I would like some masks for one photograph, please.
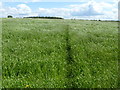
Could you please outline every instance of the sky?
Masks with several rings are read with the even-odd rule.
[[[62,17],[66,19],[87,19],[100,20],[98,19],[105,20],[117,20],[118,18],[118,0],[111,0],[113,1],[107,0],[23,0],[5,0],[1,2],[0,3],[0,17],[7,17],[8,15],[12,15],[14,17],[20,17],[37,16],[49,16]]]

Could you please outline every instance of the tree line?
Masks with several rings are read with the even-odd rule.
[[[64,19],[60,17],[49,17],[45,16],[47,17],[41,16],[34,16],[36,17],[32,16],[34,17],[23,17],[26,18],[35,18],[48,19]]]

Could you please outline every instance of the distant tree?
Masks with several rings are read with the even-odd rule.
[[[8,18],[13,18],[13,16],[9,15],[8,14]]]

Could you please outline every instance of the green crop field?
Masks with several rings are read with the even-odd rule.
[[[13,19],[7,18],[9,19],[2,19],[2,76],[2,87],[5,88],[117,88],[118,86],[118,22],[106,22],[96,21],[74,20],[57,20],[49,19],[51,20],[45,19]]]

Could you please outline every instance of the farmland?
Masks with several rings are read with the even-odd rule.
[[[64,20],[30,19],[14,19],[3,19],[2,26],[2,83],[2,87],[5,88],[62,88],[117,88],[118,84],[118,28],[117,30],[118,25],[117,22],[105,22],[95,21],[73,20]]]

